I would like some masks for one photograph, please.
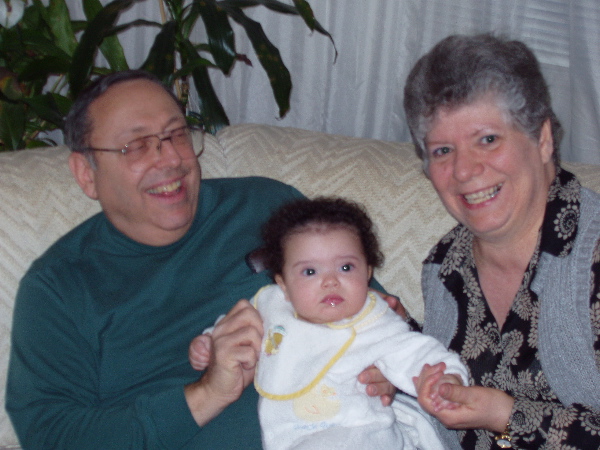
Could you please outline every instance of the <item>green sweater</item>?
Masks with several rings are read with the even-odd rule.
[[[212,324],[217,316],[228,311],[240,298],[248,298],[269,281],[267,274],[252,274],[243,257],[260,244],[259,228],[276,207],[302,195],[289,186],[263,178],[206,180],[202,182],[198,213],[189,231],[180,241],[165,247],[141,245],[118,232],[102,213],[94,216],[59,240],[33,264],[21,282],[15,305],[12,344],[7,386],[6,407],[22,444],[26,448],[78,449],[203,448],[213,449],[260,448],[260,432],[256,409],[258,396],[252,387],[247,388],[241,398],[202,429],[196,425],[186,404],[183,387],[200,376],[189,365],[187,353],[190,340]]]

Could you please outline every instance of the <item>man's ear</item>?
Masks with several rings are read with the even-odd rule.
[[[276,274],[274,277],[274,279],[277,284],[282,290],[287,301],[290,301],[290,299],[289,299],[286,287],[283,277],[282,278],[281,274]]]
[[[541,128],[540,135],[538,142],[538,146],[542,160],[544,164],[552,160],[554,149],[553,137],[552,132],[552,128],[550,119],[546,119]]]
[[[373,268],[372,266],[368,266],[368,279],[370,282],[373,275]]]
[[[69,167],[76,181],[85,194],[90,198],[94,200],[98,199],[95,183],[95,171],[90,162],[84,154],[79,152],[72,152],[69,156]]]

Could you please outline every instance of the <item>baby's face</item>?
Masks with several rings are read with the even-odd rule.
[[[286,295],[286,299],[292,303],[298,316],[309,322],[318,323],[334,322],[351,317],[359,312],[365,303],[368,289],[368,283],[372,274],[372,269],[367,263],[358,234],[347,228],[337,227],[322,231],[311,230],[293,234],[284,243],[284,263],[282,273],[274,278]]]

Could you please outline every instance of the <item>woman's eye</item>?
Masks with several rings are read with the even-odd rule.
[[[316,273],[315,269],[309,268],[305,269],[302,271],[303,275],[308,276],[314,275]]]
[[[490,144],[496,141],[497,137],[496,135],[487,135],[482,138],[482,143],[486,144]]]
[[[342,266],[341,269],[343,272],[347,272],[352,270],[354,266],[351,264],[346,264]]]
[[[448,147],[441,147],[433,149],[431,153],[433,157],[440,157],[450,153],[451,149]]]

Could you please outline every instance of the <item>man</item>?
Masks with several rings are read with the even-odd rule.
[[[253,388],[245,389],[252,379],[262,333],[261,318],[247,302],[235,302],[251,295],[269,280],[266,274],[253,274],[244,261],[244,256],[259,245],[259,226],[280,204],[302,196],[296,189],[265,178],[201,180],[201,171],[183,114],[174,96],[145,72],[131,71],[110,75],[96,82],[78,98],[67,118],[65,136],[73,151],[68,162],[76,181],[87,196],[100,202],[103,210],[60,239],[32,265],[22,281],[16,298],[6,406],[22,445],[27,448],[212,448],[260,448],[260,434],[256,411],[257,395]],[[229,310],[213,333],[215,362],[199,379],[186,358],[191,339]],[[370,394],[389,391],[389,386],[369,385]],[[361,381],[377,378],[377,374],[365,372]]]

